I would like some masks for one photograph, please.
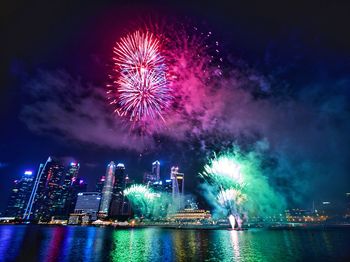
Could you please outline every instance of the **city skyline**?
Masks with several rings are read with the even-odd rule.
[[[99,201],[96,212],[94,216],[102,218],[119,216],[124,214],[124,204],[119,203],[126,203],[122,192],[132,185],[136,185],[141,182],[149,188],[155,190],[155,192],[168,192],[173,199],[176,196],[184,195],[183,186],[185,185],[184,180],[184,174],[179,172],[179,167],[172,166],[166,176],[163,169],[163,176],[156,180],[152,178],[149,180],[135,181],[134,178],[129,176],[123,163],[116,164],[112,160],[107,166],[106,173],[94,182],[93,181],[88,189],[87,184],[79,174],[80,163],[75,162],[71,162],[66,166],[62,165],[61,160],[50,156],[45,163],[40,164],[38,170],[26,170],[18,180],[15,180],[6,208],[2,213],[4,217],[16,217],[24,220],[37,220],[37,219],[49,221],[52,216],[59,217],[65,217],[68,219],[69,215],[75,213],[78,205],[84,206],[81,199],[79,203],[79,196],[85,196],[87,194],[86,200],[91,193],[93,197],[98,197]],[[312,207],[306,203],[297,206],[286,206],[285,212],[312,214],[316,212],[326,212],[328,214],[344,215],[349,216],[349,192],[339,192],[343,199],[339,202],[330,202],[326,199],[318,200],[312,200]],[[44,181],[48,187],[49,180],[57,184],[52,188],[49,194],[58,195],[67,202],[62,204],[53,199],[53,203],[41,203],[39,211],[35,211],[38,207],[36,203],[43,193],[42,189]],[[150,163],[149,174],[160,174],[161,163],[157,160]],[[208,208],[215,212],[212,205],[204,200],[200,205]],[[48,206],[57,205],[63,205],[57,209],[48,210],[48,215],[44,212]],[[196,199],[197,195],[187,194],[186,199]],[[129,218],[132,216],[131,209],[124,215]],[[81,189],[72,189],[76,182]],[[67,190],[73,190],[74,194],[70,196]],[[62,186],[55,189],[59,182]],[[125,179],[132,181],[125,183]],[[126,209],[131,208],[128,203]],[[169,183],[170,189],[167,189]],[[66,212],[61,208],[65,208]],[[39,216],[35,213],[39,212]]]
[[[137,181],[142,181],[145,172],[151,172],[150,163],[159,160],[165,171],[177,165],[185,175],[185,192],[201,197],[201,190],[197,186],[197,177],[215,154],[222,154],[237,147],[247,155],[256,154],[261,164],[259,172],[269,180],[269,185],[290,206],[312,206],[313,201],[341,202],[344,193],[349,192],[349,106],[348,99],[350,39],[343,32],[346,8],[341,5],[322,3],[308,3],[304,5],[272,3],[252,5],[242,3],[192,4],[181,1],[177,3],[162,3],[156,0],[144,5],[136,0],[135,4],[109,2],[76,4],[60,3],[58,13],[43,4],[27,12],[8,3],[8,13],[4,14],[7,25],[4,29],[5,44],[1,78],[1,113],[0,176],[4,179],[0,186],[0,209],[4,210],[14,180],[19,179],[25,170],[34,170],[50,155],[65,159],[65,164],[78,161],[81,165],[79,171],[89,184],[89,190],[93,190],[94,184],[105,172],[105,167],[111,160],[124,163],[130,176]],[[131,112],[120,104],[131,100],[123,100],[140,79],[153,81],[160,90],[152,111],[145,114],[147,107]],[[119,49],[124,46],[136,54],[139,50],[127,44],[127,39],[137,36],[139,31],[140,41],[147,39],[155,45],[149,51],[159,53],[156,60],[136,70],[127,66],[124,61],[129,58]],[[121,85],[126,90],[122,98],[117,95]],[[328,27],[324,26],[324,17],[329,17]],[[125,73],[126,78],[120,78],[120,70]],[[17,10],[19,15],[10,15]],[[170,86],[177,91],[168,90]]]
[[[0,10],[0,261],[112,261],[158,262],[165,261],[264,261],[272,262],[317,261],[350,261],[350,33],[350,1],[335,1],[221,0],[215,1],[191,0],[38,0],[34,1],[1,1]]]

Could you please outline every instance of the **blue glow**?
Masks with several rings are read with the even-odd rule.
[[[27,169],[24,173],[24,175],[31,175],[34,173],[32,171],[28,170]]]

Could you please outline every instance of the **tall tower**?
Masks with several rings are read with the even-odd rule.
[[[101,177],[97,182],[95,188],[96,186],[96,192],[101,193],[102,193],[103,188],[105,180],[105,176],[101,176]]]
[[[172,181],[172,194],[173,198],[177,197],[177,196],[185,194],[184,193],[184,173],[179,173],[179,167],[174,167],[174,165],[171,169],[171,172],[170,177]]]
[[[24,219],[30,219],[48,221],[50,220],[51,216],[63,209],[62,203],[60,200],[62,197],[62,182],[64,175],[64,168],[59,161],[52,159],[54,158],[49,157],[45,164],[40,164],[36,179],[35,180],[33,189],[24,215]]]
[[[6,211],[6,216],[20,218],[22,218],[25,212],[30,196],[34,181],[34,177],[32,171],[25,171],[20,180],[15,180]]]
[[[125,202],[123,190],[124,191],[126,187],[126,177],[125,166],[123,163],[119,163],[116,168],[115,177],[115,182],[113,190],[113,198],[110,213],[111,216],[114,216],[123,215],[124,203]]]
[[[36,220],[49,221],[52,216],[61,216],[68,217],[69,213],[73,211],[77,196],[75,195],[82,190],[86,190],[86,184],[80,183],[81,180],[77,179],[80,166],[79,163],[72,162],[66,169],[62,164],[60,160],[49,157],[45,163],[46,164],[40,164],[30,195],[28,203],[26,206],[23,218],[27,220],[32,219]],[[79,184],[77,188],[76,184]]]
[[[157,182],[158,181],[160,180],[160,163],[157,159],[156,161],[152,163],[152,174]]]
[[[61,192],[61,196],[58,200],[58,206],[60,206],[60,210],[58,210],[60,214],[60,215],[67,216],[72,212],[74,211],[75,203],[77,198],[77,194],[76,185],[82,185],[83,181],[78,179],[79,170],[80,168],[80,164],[75,162],[71,162],[67,168],[65,174],[62,186]]]
[[[35,202],[36,202],[39,185],[40,180],[41,182],[41,177],[43,176],[44,170],[48,164],[52,161],[51,157],[49,157],[46,162],[45,164],[40,163],[38,170],[35,180],[34,185],[32,189],[28,203],[23,216],[23,219],[30,220],[32,217],[32,211],[34,203]]]
[[[99,210],[99,212],[100,216],[104,217],[108,216],[110,204],[112,199],[113,188],[115,183],[115,176],[116,166],[115,164],[112,160],[108,165],[105,177],[104,186],[103,185],[101,204]]]

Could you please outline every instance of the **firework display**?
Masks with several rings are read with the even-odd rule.
[[[249,215],[257,216],[258,215],[267,215],[279,212],[285,207],[282,199],[279,194],[272,189],[261,167],[261,161],[260,156],[253,152],[243,153],[237,148],[233,150],[216,156],[205,165],[203,171],[200,175],[204,180],[208,190],[207,195],[213,196],[210,200],[212,204],[222,211],[224,211],[230,222],[235,221],[231,226],[240,228],[244,219]]]
[[[240,219],[240,215],[242,205],[244,201],[246,201],[247,196],[244,193],[245,185],[243,181],[243,175],[241,172],[241,166],[239,162],[235,159],[234,155],[228,154],[224,154],[211,160],[210,163],[205,166],[203,173],[200,175],[209,182],[215,189],[217,195],[216,200],[222,207],[226,209],[229,215],[234,217],[234,220],[230,219],[229,221],[236,221],[238,226],[241,227]],[[235,224],[230,225],[234,228]]]
[[[189,118],[193,115],[203,114],[203,104],[201,98],[206,96],[212,91],[208,84],[214,76],[221,75],[220,61],[218,57],[218,42],[208,44],[212,36],[211,32],[201,33],[196,27],[192,28],[178,23],[168,23],[164,26],[154,25],[132,32],[119,39],[115,45],[113,52],[113,69],[110,77],[111,81],[108,85],[107,97],[115,112],[121,117],[130,121],[132,129],[141,127],[142,133],[150,133],[159,132],[160,128],[169,129],[183,127],[183,120]]]
[[[124,194],[129,200],[136,214],[141,217],[152,218],[158,218],[166,216],[170,207],[172,199],[169,195],[162,193],[156,192],[144,185],[139,184],[135,184],[124,190]]]
[[[168,108],[172,99],[172,96],[167,77],[167,67],[164,58],[161,53],[161,46],[160,41],[153,33],[137,31],[121,39],[114,48],[114,71],[117,73],[117,77],[110,86],[116,89],[116,97],[109,96],[110,103],[116,106],[115,110],[119,115],[128,117],[132,121],[145,121],[149,119],[155,119],[159,118],[163,119],[162,112]],[[114,90],[110,89],[107,93],[112,94]]]

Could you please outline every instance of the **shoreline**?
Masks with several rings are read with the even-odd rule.
[[[122,226],[106,225],[72,225],[54,224],[14,223],[1,223],[0,226],[29,226],[52,227],[67,227],[65,226],[74,227],[98,227],[116,229],[133,229],[156,228],[164,229],[185,230],[217,230],[240,231],[255,230],[259,229],[264,230],[274,230],[272,231],[285,230],[291,231],[298,230],[321,230],[344,229],[350,229],[350,224],[325,224],[327,225],[311,224],[306,225],[304,224],[297,224],[290,225],[286,224],[280,225],[253,226],[246,226],[239,230],[230,228],[229,226],[223,225],[214,225],[210,226],[206,225],[157,225],[153,224],[147,225]]]

